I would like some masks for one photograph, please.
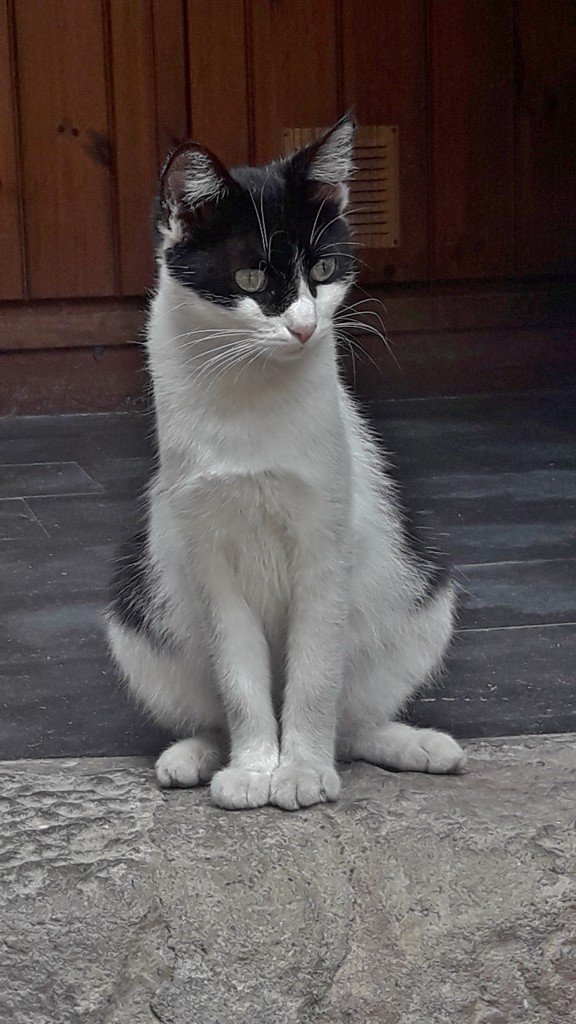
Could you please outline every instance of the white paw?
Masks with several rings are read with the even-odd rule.
[[[354,759],[363,760],[383,767],[400,771],[424,772],[438,774],[464,772],[466,765],[466,755],[458,743],[450,735],[431,729],[421,729],[401,723],[391,723],[381,728],[360,730],[343,748],[350,752]]]
[[[161,754],[155,765],[156,774],[159,784],[163,787],[193,787],[208,783],[222,763],[222,756],[221,752],[210,739],[203,737],[194,737],[176,742]]]
[[[409,731],[405,744],[399,749],[393,766],[403,771],[417,771],[437,774],[460,773],[466,768],[466,755],[460,746],[450,735],[430,729],[418,729],[414,728]]]
[[[317,803],[337,800],[340,790],[340,780],[336,771],[331,765],[304,764],[288,765],[279,767],[273,774],[270,800],[273,804],[286,810],[295,810],[301,807],[307,807]]]
[[[213,777],[210,790],[211,799],[216,805],[226,809],[236,810],[260,807],[269,804],[271,779],[271,773],[229,767],[220,771]]]

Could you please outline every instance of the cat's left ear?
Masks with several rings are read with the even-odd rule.
[[[165,233],[178,237],[193,229],[195,224],[210,217],[216,204],[234,187],[234,182],[226,169],[215,155],[205,148],[193,142],[189,142],[181,145],[172,153],[166,162],[161,174],[159,202],[161,218],[161,227]]]
[[[298,170],[303,171],[307,180],[311,185],[314,198],[318,200],[328,199],[334,202],[343,210],[347,206],[349,192],[347,183],[354,170],[353,157],[354,134],[356,126],[352,113],[348,112],[318,140],[303,149],[292,158]]]

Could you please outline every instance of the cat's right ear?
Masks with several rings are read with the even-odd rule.
[[[170,155],[165,164],[161,175],[159,200],[160,220],[159,227],[163,234],[176,241],[191,233],[196,225],[209,219],[216,205],[234,186],[234,181],[217,157],[202,146],[189,142],[181,145]]]

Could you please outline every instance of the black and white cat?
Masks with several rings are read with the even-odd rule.
[[[155,769],[161,786],[193,786],[210,781],[212,801],[225,808],[251,808],[271,803],[288,810],[337,798],[340,786],[334,758],[361,759],[400,770],[456,773],[464,766],[464,752],[449,735],[394,722],[396,714],[439,666],[453,630],[454,591],[450,580],[412,545],[383,459],[338,375],[334,319],[354,278],[354,257],[344,213],[352,165],[353,121],[345,116],[320,141],[266,167],[226,170],[210,152],[195,144],[182,145],[170,158],[162,175],[159,208],[158,286],[148,326],[148,350],[156,407],[159,460],[149,491],[146,525],[118,564],[108,626],[111,649],[132,690],[157,719],[183,737],[160,756]]]

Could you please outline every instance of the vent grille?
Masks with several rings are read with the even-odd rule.
[[[381,249],[398,247],[399,243],[399,185],[398,126],[359,126],[356,132],[354,158],[356,170],[350,185],[350,200],[348,218],[356,239],[368,248]],[[326,128],[285,128],[283,135],[284,155],[290,155],[293,151],[314,141],[325,132]]]

